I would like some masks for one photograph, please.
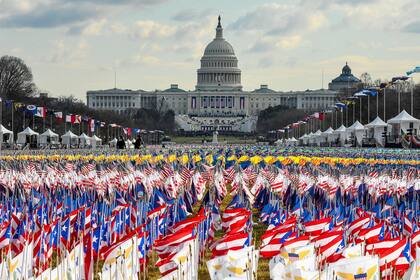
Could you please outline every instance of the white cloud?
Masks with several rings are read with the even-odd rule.
[[[293,36],[288,36],[280,38],[280,40],[276,43],[276,47],[277,46],[284,49],[293,49],[299,46],[302,42],[302,37],[298,35],[291,35]]]
[[[156,64],[160,62],[160,59],[157,57],[149,55],[137,55],[133,57],[132,62],[133,64],[144,65],[151,65]]]
[[[74,0],[70,1],[64,0],[0,0],[0,27],[13,28],[47,28],[66,27],[71,29],[75,26],[75,31],[82,24],[90,20],[112,15],[131,8],[137,9],[160,4],[167,1],[165,0]]]
[[[420,12],[420,2],[417,0],[378,0],[374,1],[361,2],[359,5],[334,5],[330,7],[331,11],[341,14],[343,18],[343,23],[346,25],[357,26],[365,31],[368,30],[384,30],[399,31],[403,30],[406,24],[417,19]]]
[[[176,28],[172,26],[160,23],[155,21],[149,20],[142,20],[136,22],[132,31],[131,32],[131,36],[136,39],[152,39],[169,37],[169,36],[173,35],[176,30]]]
[[[64,40],[59,40],[54,42],[52,48],[53,50],[49,56],[45,58],[45,61],[50,63],[66,65],[67,66],[74,66],[79,64],[86,59],[88,53],[89,47],[86,41],[82,40],[77,42],[73,42]]]

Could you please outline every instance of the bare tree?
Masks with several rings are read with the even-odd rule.
[[[365,72],[366,73],[362,73],[360,77],[361,81],[362,81],[363,85],[365,88],[368,87],[372,86],[373,82],[372,81],[371,75],[369,73]]]
[[[25,64],[23,60],[17,57],[9,56],[4,56],[0,58],[0,94],[5,97],[12,99],[17,99],[32,96],[35,92],[35,85],[33,82],[33,78],[32,73],[29,67]]]

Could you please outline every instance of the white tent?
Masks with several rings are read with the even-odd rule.
[[[5,142],[11,144],[13,143],[13,132],[7,129],[2,125],[0,125],[0,138],[1,142],[0,143],[4,143]],[[8,135],[7,141],[3,141],[5,140],[4,136],[7,135]]]
[[[308,136],[308,144],[310,145],[315,143],[315,139],[316,137],[313,132],[310,132]]]
[[[53,132],[52,130],[48,129],[46,131],[39,136],[39,143],[42,144],[47,144],[53,142],[58,142],[59,140],[59,135]]]
[[[281,139],[279,139],[275,141],[274,144],[277,145],[282,145],[283,144],[283,140]]]
[[[328,129],[321,133],[322,138],[322,142],[330,144],[331,143],[337,138],[335,137],[337,136],[333,135],[334,129],[333,130],[330,126]]]
[[[287,145],[292,146],[296,146],[298,142],[298,141],[295,137],[291,137],[293,138],[289,138],[287,141],[286,139]]]
[[[365,127],[358,121],[355,122],[355,123],[346,129],[346,132],[350,133],[350,135],[354,136],[354,138],[356,142],[356,146],[362,146],[362,142],[365,131]]]
[[[65,134],[61,136],[62,140],[62,144],[67,145],[77,145],[79,141],[79,137],[75,134],[69,130]]]
[[[91,138],[91,142],[92,148],[96,148],[97,145],[101,145],[102,143],[102,139],[95,135],[94,134]]]
[[[133,145],[131,140],[127,139],[125,142],[126,148],[129,149],[133,149],[134,147],[134,145]]]
[[[112,139],[109,143],[110,147],[115,147],[118,141],[115,137],[114,139]]]
[[[34,131],[29,127],[26,128],[26,129],[21,132],[18,133],[17,144],[21,144],[23,145],[29,143],[27,142],[34,143],[38,143],[38,141],[39,133],[38,133]]]
[[[400,135],[400,131],[406,133],[408,128],[413,128],[413,133],[415,133],[416,134],[420,127],[420,120],[415,118],[409,114],[404,110],[403,111],[393,118],[387,121],[387,123],[392,125],[393,131],[393,135]]]
[[[338,135],[339,143],[340,141],[340,146],[344,146],[345,143],[348,137],[347,128],[343,125],[340,126],[340,127],[335,130],[334,129],[333,135]]]
[[[308,142],[308,136],[305,132],[305,134],[299,138],[300,141],[302,145],[306,145]]]
[[[363,130],[366,128],[357,120],[354,124],[347,128],[346,131],[351,132],[355,131],[356,130]]]
[[[87,135],[84,133],[82,133],[79,137],[79,142],[81,146],[87,146],[91,144],[91,138]]]
[[[314,134],[314,136],[313,136],[315,140],[316,145],[319,146],[320,146],[322,133],[321,130],[317,130]]]
[[[365,126],[368,130],[368,137],[371,138],[375,139],[376,143],[381,144],[379,145],[383,147],[385,143],[384,144],[384,139],[382,135],[383,132],[385,132],[385,128],[387,128],[391,126],[383,121],[378,115],[374,120]]]

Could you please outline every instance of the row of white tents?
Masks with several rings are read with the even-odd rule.
[[[49,129],[47,129],[44,133],[40,134],[36,132],[29,127],[17,134],[17,139],[16,144],[20,146],[24,146],[27,144],[35,144],[40,146],[55,145],[60,145],[60,136],[56,133]],[[68,146],[76,146],[89,147],[87,146],[95,147],[102,144],[102,139],[95,135],[91,137],[83,133],[80,135],[75,134],[69,130],[65,134],[61,136],[62,141],[61,144]],[[13,132],[7,129],[2,125],[0,125],[0,139],[2,144],[6,144],[13,145]]]
[[[292,138],[294,137],[285,140],[285,145],[310,145],[314,146],[329,145],[333,143],[338,143],[339,146],[344,146],[351,140],[355,141],[356,146],[363,146],[363,140],[368,140],[372,144],[379,146],[383,146],[386,144],[382,133],[386,132],[395,137],[401,137],[403,133],[407,133],[410,128],[413,132],[420,131],[420,120],[415,118],[403,110],[401,113],[385,122],[378,116],[371,122],[365,125],[364,125],[357,121],[347,128],[343,125],[336,129],[329,128],[324,131],[319,130],[313,133],[305,134],[298,139]]]

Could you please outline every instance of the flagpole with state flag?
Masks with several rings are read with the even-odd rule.
[[[411,77],[411,115],[415,114],[414,113],[414,82],[412,74],[416,73],[420,73],[420,66],[418,66],[411,70],[407,71],[406,74]]]
[[[2,126],[2,108],[3,104],[1,96],[0,97],[0,126]],[[3,134],[1,131],[0,136],[0,152],[1,152],[3,140]]]

